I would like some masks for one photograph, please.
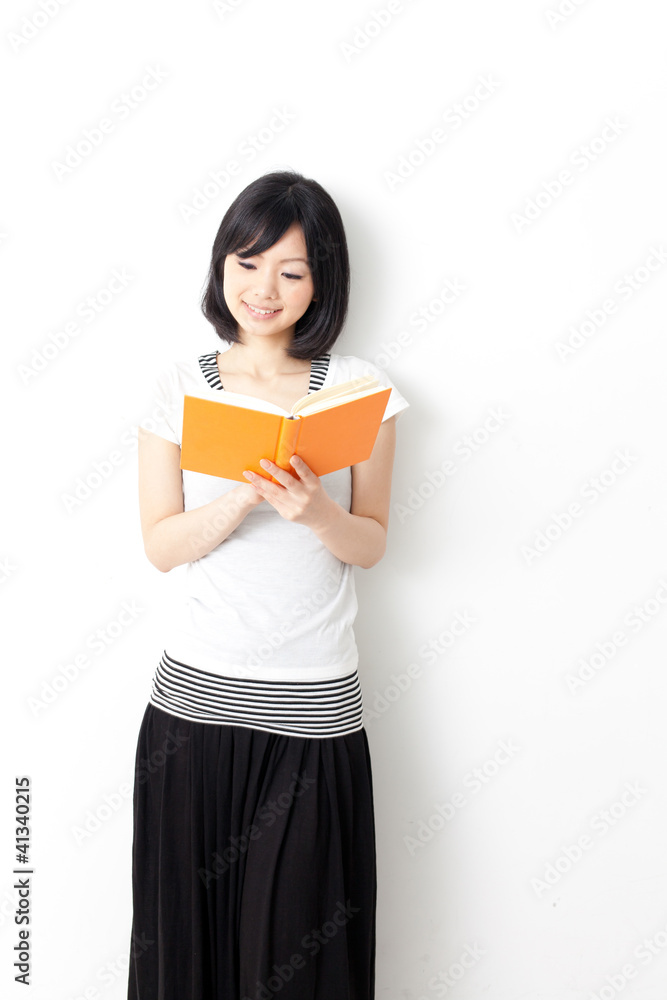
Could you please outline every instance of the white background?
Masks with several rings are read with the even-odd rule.
[[[6,995],[41,1000],[124,1000],[131,915],[131,788],[136,740],[179,574],[159,574],[144,557],[138,519],[135,429],[146,408],[146,372],[220,346],[198,308],[214,235],[229,202],[251,181],[268,170],[292,168],[316,179],[334,196],[344,218],[354,274],[349,323],[333,350],[377,361],[412,405],[400,419],[387,554],[372,570],[355,570],[360,604],[357,637],[375,784],[379,874],[377,996],[383,1000],[559,1000],[664,999],[667,987],[667,797],[665,787],[665,605],[667,598],[664,347],[667,256],[664,36],[658,2],[579,1],[521,2],[376,3],[236,0],[236,4],[72,1],[12,2],[3,4],[1,233],[3,458],[2,609],[5,623],[0,892],[0,977]],[[31,775],[33,796],[32,987],[13,986],[14,776]],[[59,177],[56,165],[106,116],[113,129]],[[115,268],[132,278],[108,304],[104,292]],[[136,90],[131,112],[116,110],[152,68],[152,90]],[[210,177],[235,158],[241,171],[216,185]],[[114,628],[124,603],[140,609],[130,626]],[[78,310],[89,295],[102,307],[91,323]],[[276,108],[292,117],[281,132],[269,130]],[[111,638],[101,653],[88,645],[98,628]],[[243,151],[257,134],[264,142],[252,159]],[[83,652],[87,668],[63,672]],[[461,292],[445,303],[447,281]]]

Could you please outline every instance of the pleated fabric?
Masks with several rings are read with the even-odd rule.
[[[149,703],[141,723],[136,754],[132,864],[133,911],[127,1000],[333,1000],[374,1000],[376,931],[376,849],[370,753],[365,729],[333,737],[315,738],[273,733],[242,726],[197,722],[174,716]]]

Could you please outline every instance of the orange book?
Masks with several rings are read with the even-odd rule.
[[[247,483],[242,470],[253,471],[279,482],[258,464],[261,458],[267,458],[298,478],[288,461],[294,453],[299,455],[318,477],[362,461],[370,457],[392,388],[379,386],[377,376],[365,375],[302,396],[289,411],[266,401],[247,395],[223,391],[218,401],[185,394],[180,467],[187,470]]]

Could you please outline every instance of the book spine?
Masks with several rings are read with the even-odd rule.
[[[297,452],[297,446],[299,434],[301,427],[301,418],[284,418],[282,422],[277,444],[275,462],[279,467],[289,471],[295,478],[299,478],[290,463],[291,456]]]

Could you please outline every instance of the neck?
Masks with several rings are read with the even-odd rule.
[[[269,381],[283,374],[304,372],[307,362],[289,357],[286,352],[293,338],[286,339],[278,337],[250,337],[241,330],[241,336],[245,340],[233,344],[223,355],[231,364],[235,372],[248,375],[255,379]]]

